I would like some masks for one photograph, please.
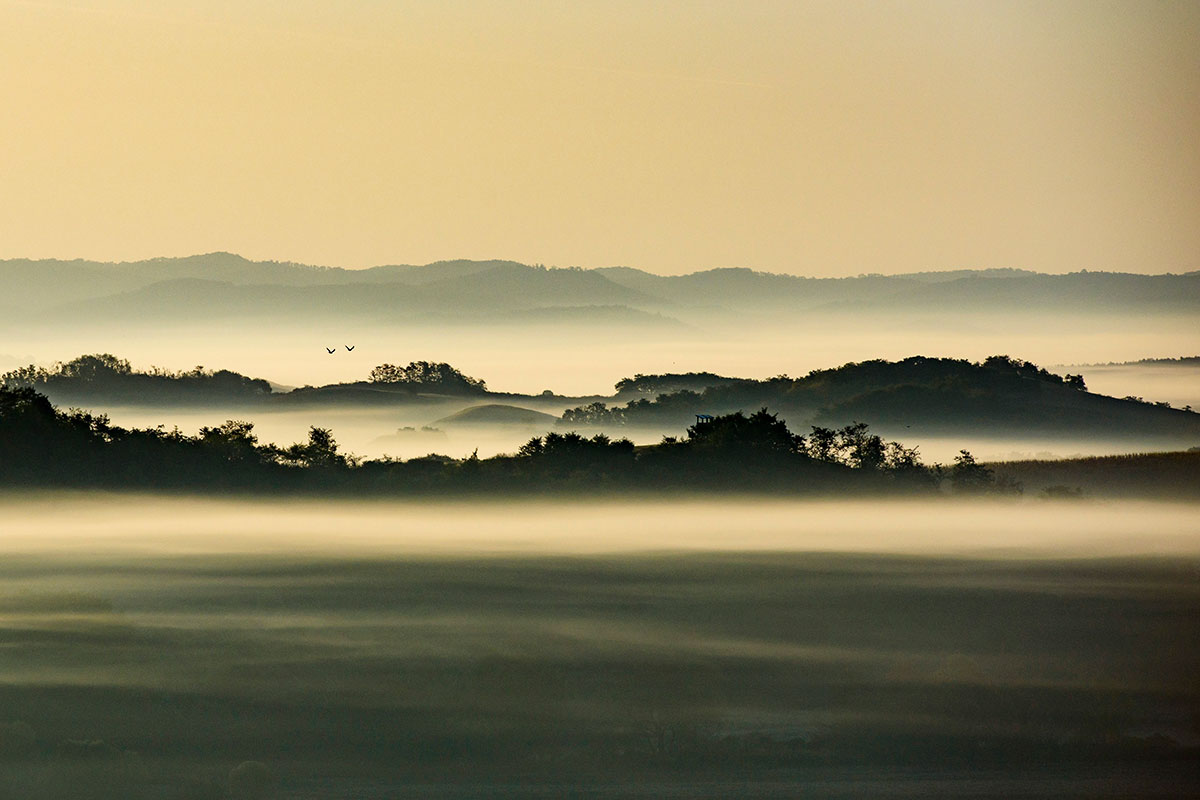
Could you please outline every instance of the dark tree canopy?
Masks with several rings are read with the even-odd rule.
[[[178,372],[155,366],[146,371],[134,370],[127,360],[106,353],[84,355],[67,362],[57,362],[49,369],[31,365],[13,370],[0,376],[0,384],[10,388],[29,387],[56,397],[118,400],[126,402],[177,401],[192,399],[217,400],[265,398],[272,393],[270,382],[252,378],[227,370],[207,370],[201,366]]]
[[[691,372],[687,373],[644,374],[638,373],[631,378],[624,378],[618,381],[614,387],[618,394],[638,393],[653,396],[663,393],[685,390],[701,391],[709,387],[741,382],[741,379],[722,376],[708,372]]]
[[[688,443],[699,449],[726,450],[757,450],[791,454],[803,453],[803,437],[792,434],[785,422],[763,408],[747,417],[742,412],[716,417],[710,421],[700,422],[688,428]]]
[[[0,388],[0,485],[159,488],[193,491],[348,491],[390,494],[459,491],[594,491],[599,487],[629,491],[668,490],[836,491],[840,489],[927,490],[936,484],[934,471],[921,465],[915,451],[879,439],[860,424],[838,431],[814,430],[811,447],[776,415],[764,408],[748,416],[740,413],[718,416],[689,428],[686,440],[666,439],[661,444],[635,447],[629,439],[558,431],[532,438],[514,455],[460,459],[432,455],[406,461],[386,459],[363,461],[340,451],[330,429],[312,426],[306,441],[283,447],[261,443],[251,422],[233,419],[201,429],[195,437],[157,429],[126,429],[111,424],[107,418],[79,411],[61,412],[33,388]]]
[[[486,392],[486,386],[484,381],[466,375],[449,364],[424,361],[414,361],[403,367],[388,363],[379,365],[370,372],[369,379],[373,383],[414,385],[447,391],[478,393]]]
[[[642,396],[618,404],[593,403],[562,412],[562,427],[684,426],[698,413],[726,414],[765,406],[788,418],[836,429],[867,419],[878,428],[894,432],[912,427],[923,433],[951,434],[984,428],[993,433],[1034,430],[1085,435],[1111,432],[1115,427],[1139,435],[1174,435],[1185,429],[1200,431],[1197,421],[1148,412],[1147,403],[1139,403],[1140,408],[1088,393],[1082,374],[1059,376],[1031,362],[998,354],[978,362],[956,359],[915,356],[898,361],[870,360],[814,371],[796,379],[783,375],[764,380],[725,380],[703,385],[705,373],[697,373],[693,388],[673,388],[672,381],[689,376],[636,376],[617,385],[641,389]],[[872,443],[861,442],[857,453],[869,462],[880,457],[861,448]],[[819,460],[825,460],[826,443],[818,441]]]
[[[995,482],[995,476],[993,470],[978,463],[970,452],[964,449],[955,458],[954,464],[950,471],[950,479],[953,490],[960,493],[981,493],[993,486]]]

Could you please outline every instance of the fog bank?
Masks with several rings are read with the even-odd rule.
[[[50,493],[4,498],[4,552],[11,554],[240,554],[337,556],[345,557],[432,554],[592,554],[667,551],[762,551],[887,553],[932,555],[1070,557],[1200,555],[1200,526],[1194,505],[1150,502],[937,499],[928,501],[876,500],[678,499],[674,500],[503,502],[488,501],[360,502],[301,499],[282,501],[208,499],[74,493]]]

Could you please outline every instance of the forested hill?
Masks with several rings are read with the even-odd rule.
[[[262,404],[294,401],[312,404],[357,404],[404,403],[422,395],[469,397],[489,394],[484,381],[468,376],[446,363],[415,361],[403,366],[387,363],[376,366],[363,381],[317,387],[304,387],[276,394],[268,381],[225,370],[207,370],[200,365],[189,371],[175,371],[155,366],[146,371],[135,370],[127,360],[106,353],[84,355],[67,362],[59,362],[48,368],[29,365],[0,375],[0,387],[33,389],[58,404],[89,405],[100,403],[142,405],[184,405],[207,406]]]
[[[595,427],[606,430],[629,426],[682,425],[698,413],[719,414],[765,407],[776,409],[792,424],[839,426],[861,419],[893,436],[909,430],[929,434],[1031,435],[1193,439],[1200,444],[1200,414],[1131,398],[1120,399],[1088,392],[1082,375],[1059,376],[1033,364],[1004,356],[993,356],[981,362],[917,356],[894,362],[878,360],[847,364],[839,368],[814,371],[799,379],[781,376],[765,380],[726,381],[700,390],[681,390],[615,405],[599,402],[566,411],[561,424],[565,427]],[[652,381],[654,376],[641,376],[644,381]]]
[[[183,372],[157,367],[144,371],[135,370],[128,360],[106,353],[85,355],[45,368],[32,364],[0,375],[0,386],[11,388],[31,388],[49,397],[56,403],[89,405],[94,403],[191,405],[236,404],[261,400],[271,395],[272,387],[268,381],[249,377],[229,370],[207,370],[201,366]]]

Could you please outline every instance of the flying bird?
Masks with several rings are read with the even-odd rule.
[[[335,352],[335,348],[330,348],[326,347],[326,349],[329,354],[333,354]]]
[[[347,345],[345,347],[347,351],[353,351],[355,346],[351,346]]]

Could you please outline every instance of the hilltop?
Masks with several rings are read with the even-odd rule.
[[[562,424],[614,431],[623,427],[683,425],[697,413],[718,414],[763,407],[776,409],[791,422],[835,427],[862,420],[893,436],[922,434],[953,435],[968,432],[985,435],[1014,436],[1126,438],[1185,445],[1200,441],[1200,414],[1134,398],[1119,399],[1089,392],[1081,375],[1058,376],[1029,362],[1000,355],[976,363],[967,360],[914,356],[900,361],[872,360],[812,372],[801,378],[780,376],[766,380],[734,380],[720,378],[701,390],[680,389],[611,406],[601,401],[565,411]]]

